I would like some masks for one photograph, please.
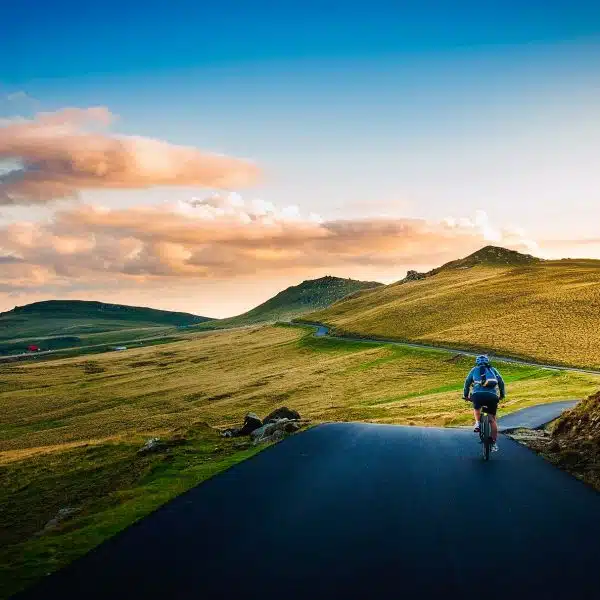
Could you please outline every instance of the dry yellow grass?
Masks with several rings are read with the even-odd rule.
[[[214,426],[238,423],[250,409],[262,415],[283,403],[300,411],[301,415],[319,420],[366,420],[379,422],[442,425],[464,422],[468,417],[468,408],[460,399],[462,381],[471,363],[471,358],[453,358],[448,353],[314,338],[301,329],[270,326],[201,334],[185,342],[118,353],[66,359],[36,364],[0,365],[1,394],[0,451],[3,462],[39,452],[51,452],[74,445],[159,435],[203,420]],[[499,365],[508,381],[509,397],[505,409],[513,409],[529,404],[584,396],[598,388],[600,376],[551,371],[514,365]]]
[[[600,261],[585,260],[547,262],[518,268],[481,266],[465,269],[444,270],[427,279],[392,285],[367,292],[356,298],[337,303],[328,309],[307,315],[307,319],[327,323],[341,333],[352,333],[489,351],[550,363],[600,368]]]

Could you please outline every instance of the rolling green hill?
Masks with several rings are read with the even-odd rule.
[[[374,290],[363,296],[344,300],[327,309],[305,315],[304,319],[326,323],[338,334],[351,333],[366,337],[375,336],[498,353],[558,364],[600,368],[600,261],[581,259],[546,261],[504,249],[488,246],[464,259],[452,262],[424,274],[413,274],[402,281]]]
[[[37,344],[43,349],[54,349],[99,343],[116,343],[129,339],[159,335],[163,330],[178,327],[188,327],[210,319],[186,313],[164,311],[148,308],[89,301],[75,301],[53,300],[16,307],[10,311],[0,314],[0,354],[9,354],[21,352],[30,344]]]
[[[200,328],[227,328],[264,322],[272,322],[291,319],[312,311],[328,307],[337,301],[349,295],[359,294],[364,291],[383,286],[377,282],[368,282],[328,276],[313,280],[306,280],[298,285],[289,287],[262,304],[245,313],[234,317],[212,321],[200,325]]]

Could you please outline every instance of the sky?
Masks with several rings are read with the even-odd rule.
[[[51,298],[93,299],[226,317],[247,310],[287,286],[327,274],[388,282],[400,280],[408,269],[426,270],[492,243],[547,257],[600,257],[600,168],[600,4],[580,1],[454,1],[288,2],[105,0],[102,5],[63,0],[23,0],[3,5],[0,33],[0,310]]]

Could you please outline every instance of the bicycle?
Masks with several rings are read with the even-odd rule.
[[[482,447],[482,453],[484,461],[488,461],[493,443],[491,432],[491,425],[489,415],[487,412],[488,407],[485,405],[481,405],[480,428],[479,434]]]

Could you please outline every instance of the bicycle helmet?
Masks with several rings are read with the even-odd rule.
[[[480,355],[476,357],[476,366],[490,365],[489,364],[489,359],[487,355]]]

